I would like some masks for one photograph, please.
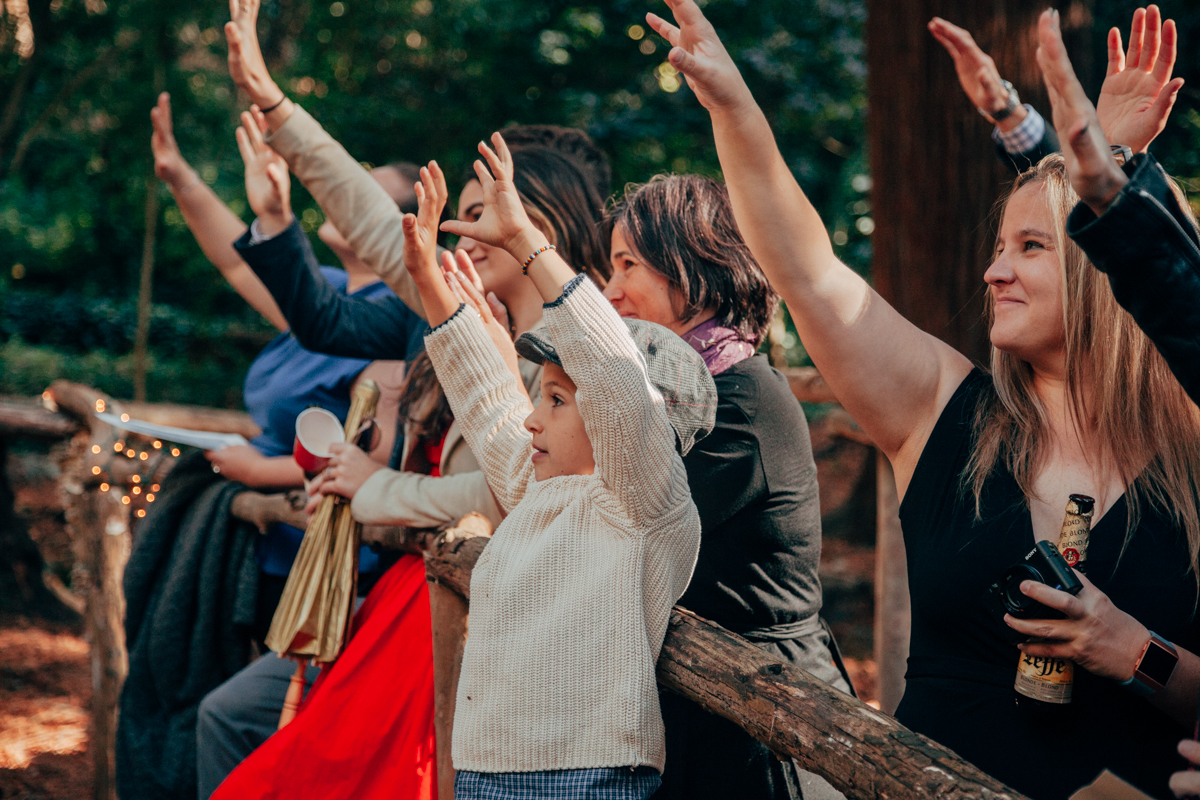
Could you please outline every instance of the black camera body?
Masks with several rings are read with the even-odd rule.
[[[1020,584],[1026,580],[1042,583],[1052,588],[1075,595],[1082,589],[1082,584],[1052,542],[1040,541],[1021,561],[1007,569],[984,593],[983,601],[998,620],[1002,620],[1006,613],[1017,619],[1064,619],[1065,615],[1027,596],[1020,591]]]

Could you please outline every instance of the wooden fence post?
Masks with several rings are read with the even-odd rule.
[[[877,468],[877,512],[875,590],[874,650],[877,674],[877,696],[881,710],[894,715],[904,692],[911,623],[905,547],[898,514],[899,506],[895,478],[890,464],[882,452],[876,450]]]
[[[124,631],[125,600],[122,588],[123,571],[131,548],[128,505],[122,503],[115,492],[98,492],[99,477],[92,470],[111,454],[113,429],[93,416],[95,411],[107,410],[120,415],[121,407],[94,390],[72,384],[56,383],[49,392],[57,405],[88,423],[88,428],[73,437],[71,454],[64,466],[63,486],[67,520],[72,532],[76,562],[72,583],[74,591],[85,599],[85,628],[91,655],[93,689],[90,746],[94,759],[93,796],[96,800],[116,800],[115,759],[118,699],[128,668]]]

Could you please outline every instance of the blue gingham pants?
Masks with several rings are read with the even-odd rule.
[[[623,767],[564,770],[521,773],[487,773],[458,771],[455,782],[455,800],[647,800],[658,788],[661,783],[660,773],[652,767],[640,766],[636,768]]]

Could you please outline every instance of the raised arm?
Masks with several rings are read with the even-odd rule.
[[[447,221],[442,229],[507,249],[514,258],[526,259],[527,273],[545,300],[545,320],[563,368],[577,387],[576,400],[594,451],[596,473],[615,492],[626,512],[641,525],[648,525],[688,500],[683,464],[675,449],[676,435],[667,417],[664,399],[650,384],[644,361],[623,320],[594,285],[574,271],[549,245],[548,238],[529,221],[513,181],[512,157],[501,134],[492,134],[493,149],[482,143],[478,147],[487,164],[477,161],[474,168],[484,190],[484,211],[476,222]]]
[[[278,304],[301,345],[312,351],[351,358],[406,360],[420,348],[419,334],[425,323],[395,296],[366,298],[341,295],[323,275],[308,240],[290,210],[286,166],[264,141],[250,114],[244,114],[237,136],[246,171],[247,198],[257,217],[254,230],[245,232],[235,244],[235,248]]]
[[[418,294],[403,265],[404,239],[401,214],[394,201],[357,161],[306,112],[289,100],[269,75],[257,40],[256,27],[260,0],[230,0],[231,20],[225,28],[229,48],[228,57],[231,77],[259,108],[269,110],[262,118],[270,132],[267,141],[311,194],[361,259],[377,273],[397,295],[419,315],[424,316]]]
[[[1123,52],[1120,31],[1114,27],[1108,33],[1108,67],[1096,108],[1096,116],[1109,143],[1130,147],[1134,153],[1146,152],[1150,144],[1163,130],[1184,81],[1180,78],[1171,79],[1177,52],[1177,30],[1173,20],[1162,22],[1160,10],[1155,4],[1145,9],[1138,8],[1132,17],[1128,50]]]
[[[669,57],[711,115],[718,152],[740,231],[772,283],[784,298],[806,349],[841,402],[893,462],[902,492],[936,419],[972,366],[968,360],[944,343],[908,322],[835,256],[824,224],[781,157],[768,123],[712,27],[693,0],[667,0],[680,27],[649,13],[648,23],[673,45]]]
[[[220,199],[183,157],[173,135],[173,123],[169,95],[163,91],[151,113],[153,132],[151,142],[157,177],[167,184],[190,230],[206,256],[241,297],[280,331],[287,329],[287,322],[271,295],[233,248],[232,243],[246,231],[246,226]]]
[[[1053,130],[1032,106],[1018,104],[1015,89],[1002,79],[993,59],[976,43],[970,32],[939,17],[934,17],[927,26],[930,32],[952,57],[961,86],[969,102],[994,125],[993,138],[997,146],[997,152],[1003,163],[1016,172],[1024,171],[1058,149],[1058,143]]]
[[[1069,175],[1081,201],[1068,219],[1067,230],[1097,268],[1108,275],[1115,299],[1126,309],[1155,345],[1193,401],[1200,404],[1200,234],[1172,188],[1166,174],[1149,154],[1139,154],[1122,171],[1113,159],[1098,125],[1097,115],[1074,74],[1054,21],[1045,18],[1038,27],[1042,42],[1038,57],[1051,97],[1054,120],[1066,145],[1064,151]]]

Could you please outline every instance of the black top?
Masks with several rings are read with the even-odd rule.
[[[249,230],[233,246],[263,282],[279,306],[295,337],[305,349],[328,355],[371,360],[410,360],[423,349],[426,323],[394,294],[367,298],[339,293],[322,274],[309,240],[300,227],[296,220],[287,230],[265,241],[251,245]]]
[[[1150,155],[1138,154],[1124,166],[1130,180],[1100,219],[1081,202],[1068,218],[1067,231],[1099,270],[1107,274],[1116,300],[1126,309],[1155,345],[1193,401],[1200,403],[1200,236],[1171,189],[1166,173]]]
[[[698,509],[702,528],[701,546],[693,578],[679,604],[737,633],[793,623],[815,616],[822,606],[818,573],[821,527],[816,471],[807,422],[783,375],[774,370],[762,354],[740,362],[714,377],[718,398],[715,428],[683,458],[692,495]]]
[[[989,583],[1034,547],[1032,524],[1026,501],[1011,473],[1001,467],[984,486],[981,521],[975,518],[973,494],[960,483],[972,446],[971,427],[978,400],[995,391],[990,377],[976,369],[960,385],[931,433],[899,511],[906,545],[912,608],[912,628],[906,692],[896,715],[903,724],[941,743],[1011,787],[1037,800],[1063,800],[1108,768],[1156,797],[1171,797],[1167,784],[1169,773],[1183,766],[1174,745],[1191,733],[1138,696],[1111,681],[1076,667],[1073,702],[1050,716],[1016,705],[1013,686],[1019,655],[1020,636],[992,616],[980,600]],[[1147,501],[1140,502],[1142,516],[1127,545],[1127,506],[1123,498],[1092,526],[1086,575],[1120,608],[1163,637],[1195,652],[1197,644],[1197,584],[1192,574],[1186,536]]]

